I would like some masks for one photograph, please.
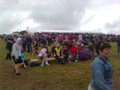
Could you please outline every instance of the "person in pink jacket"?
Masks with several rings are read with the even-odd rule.
[[[49,65],[48,61],[47,50],[46,46],[43,46],[41,50],[38,55],[38,57],[43,59],[42,64],[41,62],[41,66],[48,65]]]

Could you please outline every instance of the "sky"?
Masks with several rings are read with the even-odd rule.
[[[120,34],[120,9],[120,0],[0,0],[0,34],[9,34],[16,31],[20,31],[28,29],[29,32],[40,32],[45,30],[62,31],[68,31],[83,32],[102,33],[108,34],[106,33],[113,34]]]

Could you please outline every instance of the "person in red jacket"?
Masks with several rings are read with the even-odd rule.
[[[77,57],[76,59],[77,55],[77,48],[73,42],[71,49],[70,47],[70,54],[71,54],[74,61],[77,62],[78,62]]]

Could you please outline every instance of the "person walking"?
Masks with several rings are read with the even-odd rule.
[[[19,69],[20,69],[22,61],[21,56],[21,48],[22,50],[21,45],[21,38],[17,38],[16,42],[13,44],[12,51],[12,55],[15,65],[14,71],[16,72],[16,75],[20,75]]]
[[[97,57],[95,59],[92,65],[92,80],[88,87],[88,90],[112,90],[112,81],[113,73],[113,69],[110,63],[108,57],[109,59],[110,54],[110,50],[111,46],[110,44],[106,42],[107,43],[100,43],[99,45],[98,52],[99,52]]]

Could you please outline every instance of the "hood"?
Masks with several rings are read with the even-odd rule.
[[[21,38],[17,38],[16,43],[16,44],[20,44],[20,42],[22,39]]]

